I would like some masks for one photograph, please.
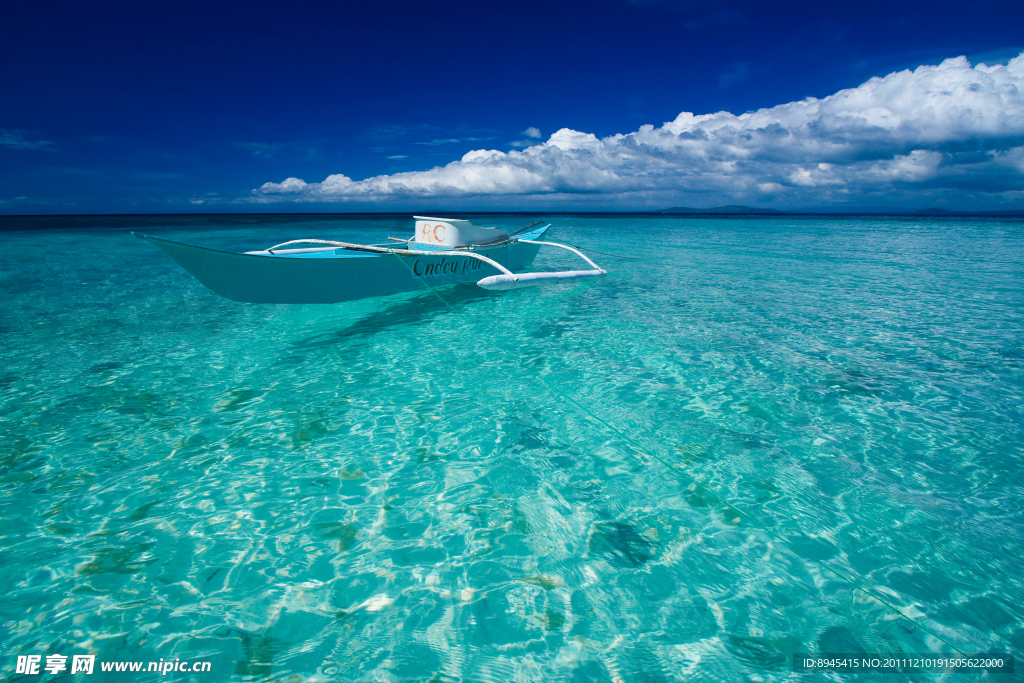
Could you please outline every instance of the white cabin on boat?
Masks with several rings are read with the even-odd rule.
[[[484,228],[476,226],[468,220],[414,216],[415,222],[415,235],[414,239],[416,243],[434,246],[455,247],[460,247],[491,242],[506,237],[508,232],[499,228]]]

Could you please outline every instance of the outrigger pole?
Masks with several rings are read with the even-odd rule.
[[[518,241],[523,243],[557,247],[573,252],[582,258],[593,267],[593,270],[582,271],[578,270],[554,272],[526,273],[517,275],[496,275],[481,279],[477,284],[485,289],[506,289],[543,284],[556,281],[574,280],[579,278],[598,277],[605,275],[607,271],[601,268],[583,253],[572,247],[557,243],[523,239]]]
[[[604,276],[607,272],[578,250],[565,244],[513,238],[508,243],[517,242],[562,248],[577,254],[593,267],[593,270],[580,270],[516,274],[492,259],[472,251],[474,245],[457,250],[435,251],[400,249],[327,240],[313,239],[293,240],[270,247],[265,251],[271,254],[277,249],[294,244],[323,244],[348,250],[395,254],[401,256],[458,256],[478,259],[493,266],[504,274],[485,277],[476,283],[486,289],[501,290],[583,278]],[[492,244],[488,246],[499,246]]]

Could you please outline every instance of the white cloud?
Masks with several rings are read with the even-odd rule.
[[[750,65],[745,62],[733,62],[727,70],[719,74],[718,79],[719,89],[724,90],[744,82],[750,74]]]
[[[272,158],[287,148],[285,144],[277,143],[243,142],[234,142],[231,146],[251,152],[254,156],[266,158]]]
[[[645,125],[635,132],[602,138],[565,128],[521,151],[475,150],[448,165],[422,171],[379,176],[356,181],[338,173],[317,184],[291,178],[279,183],[267,183],[253,192],[257,201],[284,198],[315,201],[442,197],[583,196],[602,194],[634,203],[674,196],[694,195],[715,201],[788,204],[859,201],[911,196],[938,196],[945,192],[1003,193],[1003,199],[1024,198],[1024,53],[1004,65],[974,67],[962,57],[873,79],[820,100],[811,98],[737,116],[727,112],[699,115],[686,112],[659,127]]]
[[[189,174],[174,172],[163,172],[139,171],[129,174],[134,178],[141,180],[152,180],[156,181],[165,180],[175,180],[187,178]]]
[[[5,147],[11,149],[32,150],[55,151],[56,147],[54,142],[40,139],[36,136],[26,131],[10,129],[0,129],[0,147]]]
[[[512,147],[517,148],[526,148],[538,144],[538,140],[542,137],[540,130],[535,127],[528,127],[528,128],[520,132],[520,134],[526,136],[525,139],[514,141],[508,144]]]
[[[414,144],[434,146],[440,145],[460,143],[460,139],[454,138],[447,138],[445,139],[434,139],[430,141],[412,143]]]

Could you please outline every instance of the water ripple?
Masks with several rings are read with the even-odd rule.
[[[601,282],[494,295],[466,285],[419,292],[337,306],[245,306],[217,298],[127,233],[133,218],[48,233],[45,250],[30,225],[5,231],[12,256],[0,268],[0,292],[8,303],[0,352],[0,559],[7,592],[0,614],[6,653],[96,653],[100,660],[207,659],[217,680],[783,680],[793,652],[1010,651],[1020,645],[1024,612],[1022,505],[1024,224],[1015,220],[732,219],[636,218],[561,217],[558,233],[568,241],[644,257],[617,263]],[[203,217],[166,225],[165,234],[217,246],[260,244],[316,226],[325,235],[381,241],[394,219],[362,217],[233,224]],[[854,586],[868,589],[912,619],[902,619]],[[591,416],[627,433],[630,445]],[[549,386],[592,413],[583,414]]]

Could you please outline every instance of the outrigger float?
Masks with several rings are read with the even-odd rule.
[[[393,243],[366,245],[319,239],[292,240],[263,250],[240,253],[204,248],[137,233],[132,234],[157,246],[207,288],[231,300],[252,303],[335,303],[419,289],[425,283],[431,286],[476,280],[478,285],[489,290],[501,290],[606,275],[606,271],[577,249],[563,244],[540,240],[552,225],[534,224],[512,233],[499,228],[481,228],[466,220],[415,216],[415,235],[409,239],[389,238]],[[517,272],[531,264],[542,246],[561,248],[579,255],[593,269],[552,272]],[[491,268],[500,272],[480,278]]]

